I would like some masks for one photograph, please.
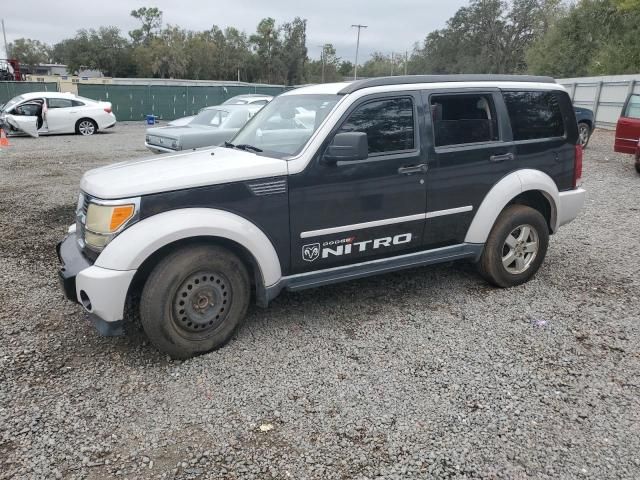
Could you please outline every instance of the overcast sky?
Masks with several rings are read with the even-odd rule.
[[[460,7],[467,4],[467,0],[316,0],[312,2],[301,0],[151,0],[147,1],[113,0],[90,2],[83,0],[65,0],[61,2],[38,0],[7,0],[1,2],[0,16],[4,18],[8,43],[22,37],[38,39],[51,44],[73,35],[79,28],[94,28],[104,25],[116,25],[125,33],[137,26],[136,20],[129,16],[130,10],[143,6],[156,6],[162,10],[164,22],[178,25],[191,30],[206,30],[214,24],[221,27],[234,26],[250,34],[262,18],[273,17],[279,24],[299,16],[308,20],[307,43],[310,57],[318,58],[322,43],[333,43],[339,57],[353,61],[355,56],[356,31],[350,24],[365,24],[369,27],[361,32],[361,63],[374,51],[381,51],[385,53],[410,51],[416,41],[422,41],[428,32],[443,27],[448,18]]]

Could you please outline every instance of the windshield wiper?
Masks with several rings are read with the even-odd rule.
[[[240,144],[235,147],[243,150],[247,150],[259,153],[260,152],[264,151],[263,150],[259,148],[249,144]]]
[[[236,145],[230,142],[226,141],[224,143],[224,147],[229,148],[234,148],[239,149],[245,151],[252,151],[258,153],[263,151],[263,150],[257,147],[247,144],[240,144]]]

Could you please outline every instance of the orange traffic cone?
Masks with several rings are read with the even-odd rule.
[[[10,146],[8,139],[5,132],[1,127],[0,130],[0,147],[6,147]]]

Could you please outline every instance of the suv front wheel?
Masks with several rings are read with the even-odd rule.
[[[182,248],[165,257],[152,271],[143,289],[140,304],[141,322],[145,332],[155,346],[175,359],[185,359],[214,350],[227,343],[246,315],[250,297],[250,284],[248,272],[241,260],[231,252],[219,246],[197,245]]]
[[[522,205],[510,205],[499,216],[494,225],[486,243],[478,265],[479,270],[482,276],[493,285],[504,288],[520,285],[531,279],[538,270],[545,257],[549,239],[549,229],[543,216],[536,210],[530,207]]]

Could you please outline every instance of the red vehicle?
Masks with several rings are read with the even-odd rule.
[[[630,94],[626,101],[617,124],[615,139],[614,150],[619,153],[635,154],[640,136],[640,94]]]
[[[25,81],[25,76],[21,71],[19,62],[15,59],[0,59],[0,81]]]

